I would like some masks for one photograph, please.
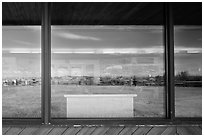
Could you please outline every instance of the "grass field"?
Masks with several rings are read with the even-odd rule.
[[[142,87],[136,86],[138,87],[130,86],[87,86],[65,85],[52,85],[52,96],[51,100],[52,104],[51,109],[51,113],[52,117],[66,117],[66,98],[63,96],[66,94],[137,94],[137,97],[134,98],[134,117],[165,117],[165,103],[164,98],[165,92],[163,87],[155,87],[151,86],[147,87],[141,86]],[[41,117],[41,99],[40,86],[4,86],[2,92],[2,107],[3,117]],[[186,87],[176,87],[175,94],[176,92],[176,116],[188,116],[193,117],[202,116],[202,88]]]

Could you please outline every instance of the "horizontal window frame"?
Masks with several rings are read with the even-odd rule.
[[[194,125],[198,125],[202,124],[202,118],[194,118],[184,117],[182,118],[176,118],[172,121],[171,119],[161,118],[127,118],[123,119],[119,118],[76,118],[72,119],[66,118],[52,118],[50,122],[50,124],[45,124],[48,125],[65,125],[69,126],[78,125],[108,125],[112,126],[123,125],[190,125],[188,124]],[[12,118],[6,118],[8,119],[3,118],[2,120],[2,124],[5,125],[44,125],[42,119],[32,118],[18,118],[20,119]]]

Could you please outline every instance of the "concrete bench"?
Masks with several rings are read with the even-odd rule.
[[[138,96],[135,94],[82,94],[79,95],[64,95],[64,96],[67,100],[67,117],[80,117],[84,118],[89,117],[115,117],[134,117],[134,97]]]

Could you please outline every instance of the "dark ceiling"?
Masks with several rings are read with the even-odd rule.
[[[65,3],[60,3],[52,3],[51,9],[52,21],[52,25],[159,25],[163,24],[163,3],[153,2],[144,2],[140,3],[132,2],[108,2],[104,3],[100,2],[91,3],[85,2],[86,3],[78,2],[73,3],[69,2]],[[2,25],[41,25],[41,3],[21,2],[3,2],[2,7]],[[190,2],[185,2],[181,3],[173,3],[174,21],[176,25],[202,25],[202,3],[200,2],[188,3]]]

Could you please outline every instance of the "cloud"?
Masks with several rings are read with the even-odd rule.
[[[124,68],[120,65],[112,65],[114,66],[110,66],[105,69],[109,69],[107,70],[111,69],[120,69]]]
[[[35,31],[41,31],[41,26],[2,26],[2,30],[4,31],[9,30],[14,30],[12,31],[16,30],[19,31],[17,30],[22,30]]]
[[[150,33],[162,34],[164,31],[164,29],[154,29],[150,30]]]
[[[98,38],[89,36],[84,36],[71,33],[67,32],[66,33],[62,32],[58,33],[54,33],[59,36],[67,39],[78,40],[90,40],[95,41],[99,41],[102,39]]]
[[[35,44],[30,42],[18,40],[12,40],[16,43],[26,45],[33,45]]]
[[[23,29],[35,31],[41,31],[41,26],[21,26],[22,28]]]

